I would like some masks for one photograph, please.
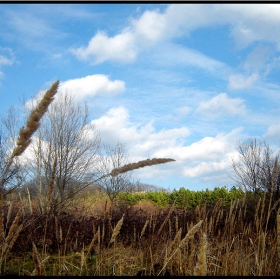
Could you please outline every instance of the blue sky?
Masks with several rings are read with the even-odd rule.
[[[114,145],[119,141],[126,144],[131,162],[156,157],[172,158],[177,161],[136,171],[133,176],[144,182],[171,189],[183,187],[195,190],[234,185],[231,175],[230,161],[238,156],[235,149],[236,141],[250,137],[262,137],[272,146],[279,148],[280,126],[279,116],[280,94],[279,72],[280,68],[280,4],[60,4],[0,4],[0,115],[4,115],[11,105],[19,105],[22,98],[27,102],[46,89],[57,79],[61,80],[60,90],[69,90],[75,94],[76,102],[87,102],[92,110],[91,120],[99,131],[104,142]]]

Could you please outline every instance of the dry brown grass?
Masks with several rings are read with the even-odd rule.
[[[108,215],[104,214],[105,219],[101,218],[92,225],[80,224],[80,238],[89,231],[90,238],[80,243],[78,236],[74,238],[78,228],[68,227],[68,233],[60,218],[57,219],[57,240],[66,241],[66,236],[70,237],[67,242],[70,249],[66,252],[61,250],[52,257],[48,258],[44,268],[40,266],[40,275],[83,276],[133,276],[137,275],[150,276],[201,276],[205,275],[214,277],[239,276],[275,276],[278,272],[279,260],[278,256],[279,236],[279,217],[273,228],[270,220],[265,233],[267,213],[257,216],[252,215],[250,219],[244,214],[247,210],[244,201],[232,203],[229,209],[223,208],[219,202],[211,212],[207,212],[204,207],[198,208],[191,213],[180,211],[175,208],[171,211],[166,211],[164,216],[159,210],[156,214],[147,213],[139,221],[139,216],[129,215],[121,218],[113,213],[110,221],[112,225],[112,233],[110,229]],[[78,245],[74,253],[71,249],[71,238],[77,239]],[[39,273],[36,269],[34,261],[33,268],[27,269],[34,275]],[[263,209],[261,200],[258,209],[265,211],[269,209],[268,204]],[[157,234],[159,229],[164,223],[161,232]],[[135,213],[131,208],[131,214]],[[204,218],[203,222],[198,218]],[[49,255],[47,251],[45,258]],[[103,211],[105,210],[103,202]]]
[[[147,215],[156,215],[158,213],[158,209],[156,205],[153,203],[147,200],[143,199],[144,200],[141,200],[137,203],[131,207],[131,211],[136,212],[140,212],[140,211]]]

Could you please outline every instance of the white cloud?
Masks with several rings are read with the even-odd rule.
[[[148,178],[154,178],[174,176],[189,177],[209,181],[212,177],[220,178],[220,182],[228,179],[227,177],[230,170],[231,157],[235,154],[235,145],[238,139],[240,139],[242,128],[233,129],[230,133],[220,133],[213,137],[205,137],[200,140],[189,145],[185,145],[184,142],[191,132],[185,127],[156,131],[152,122],[140,125],[131,122],[128,110],[123,107],[118,107],[110,110],[103,116],[93,121],[95,125],[96,129],[100,131],[102,140],[114,146],[117,142],[126,143],[130,162],[134,162],[148,158],[161,157],[174,159],[177,161],[166,165],[160,165],[141,169],[135,172],[136,176],[143,179]]]
[[[213,137],[205,137],[200,140],[189,145],[185,145],[184,141],[190,134],[189,130],[185,127],[169,129],[156,130],[152,122],[145,124],[136,124],[131,122],[129,113],[127,109],[123,107],[111,108],[104,116],[92,121],[96,130],[100,132],[103,142],[107,143],[113,146],[118,142],[125,143],[128,151],[129,158],[129,162],[134,162],[148,158],[160,157],[176,159],[176,161],[171,163],[153,166],[137,170],[134,174],[136,178],[146,179],[149,178],[165,178],[178,176],[182,178],[196,178],[202,181],[210,181],[215,179],[215,182],[225,182],[230,171],[230,165],[231,159],[235,153],[235,143],[240,137],[242,128],[233,129],[230,133],[220,133]],[[25,155],[28,159],[29,152]]]
[[[185,47],[178,45],[166,43],[166,44],[156,51],[155,56],[160,64],[164,64],[164,65],[168,64],[172,66],[172,65],[177,64],[187,66],[194,66],[205,70],[215,75],[219,75],[219,78],[226,76],[232,70],[225,63],[218,61],[207,56],[195,50]]]
[[[280,6],[277,4],[244,4],[238,5],[232,4],[234,5],[220,5],[225,7],[220,9],[223,10],[227,13],[229,22],[232,26],[232,34],[238,47],[242,48],[246,47],[250,44],[255,41],[266,41],[274,43],[280,48],[280,31],[278,27],[280,23]]]
[[[167,147],[171,145],[175,145],[178,141],[178,139],[185,137],[189,134],[189,130],[185,127],[177,128],[155,132],[155,128],[153,126],[152,121],[144,125],[130,123],[129,117],[130,118],[128,110],[125,107],[111,108],[106,114],[98,119],[92,121],[98,131],[100,131],[103,141],[104,141],[114,146],[118,142],[125,143],[131,148],[129,153],[131,156],[139,158],[147,156],[151,156],[152,152],[160,147]]]
[[[15,57],[13,52],[12,49],[8,48],[6,48],[0,47],[0,66],[5,65],[13,65],[15,61]]]
[[[214,117],[222,116],[226,117],[231,116],[245,114],[246,112],[246,107],[243,103],[245,101],[240,98],[231,98],[225,93],[220,93],[220,94],[209,100],[200,102],[199,106],[195,112],[201,114],[202,114],[207,117]]]
[[[251,53],[249,53],[246,59],[242,64],[242,65],[245,70],[246,71],[250,72],[259,71],[263,69],[266,65],[269,59],[272,52],[272,51],[269,47],[265,46],[256,46]]]
[[[192,108],[188,106],[182,106],[184,107],[180,107],[176,109],[175,110],[175,111],[173,116],[170,116],[176,120],[180,120],[187,116],[192,110]]]
[[[161,40],[167,32],[166,33],[167,28],[167,24],[168,24],[166,16],[155,11],[147,11],[143,13],[143,14],[140,18],[136,20],[134,18],[132,21],[132,25],[134,29],[135,35],[138,39],[139,43],[145,45],[147,44],[150,45],[156,42]]]
[[[4,56],[0,55],[0,65],[12,65],[13,64],[13,60],[10,59]]]
[[[237,4],[232,5],[226,4],[221,5],[209,4],[204,4],[200,5],[196,4],[171,4],[162,12],[159,10],[147,10],[137,19],[132,19],[129,25],[118,34],[112,37],[108,37],[104,32],[98,32],[90,41],[87,47],[81,47],[73,51],[79,59],[90,61],[95,64],[109,60],[121,62],[133,62],[136,58],[138,52],[142,49],[179,36],[188,35],[189,32],[202,27],[209,27],[219,25],[229,25],[231,29],[231,34],[234,38],[236,43],[239,47],[245,47],[254,41],[259,40],[268,41],[277,44],[280,49],[280,31],[278,27],[280,20],[280,5],[257,4],[253,5]]]
[[[212,161],[206,162],[204,161],[200,163],[194,167],[186,168],[184,169],[183,174],[187,177],[193,178],[196,177],[214,176],[217,172],[219,173],[224,172],[228,169],[229,165],[229,162],[225,160],[220,160],[222,161]]]
[[[71,50],[79,59],[84,60],[88,60],[92,61],[92,64],[96,64],[101,63],[107,60],[117,61],[125,63],[134,61],[136,57],[137,51],[134,45],[134,37],[129,31],[122,33],[110,38],[103,32],[98,32],[90,41],[87,47],[81,47],[77,49],[73,49]]]
[[[241,134],[242,128],[238,128],[232,130],[229,134],[221,133],[214,137],[206,137],[188,146],[175,146],[160,150],[153,155],[159,157],[169,157],[176,159],[177,163],[168,168],[172,168],[172,175],[177,174],[180,176],[191,178],[196,178],[202,181],[223,183],[228,181],[228,175],[230,174],[231,170],[230,166],[233,156],[236,155],[235,146],[236,141],[240,138]]]
[[[0,67],[2,68],[4,66],[10,66],[14,64],[16,60],[14,54],[12,50],[13,49],[0,47]],[[0,78],[1,80],[4,76],[5,75],[4,72],[0,71]]]
[[[258,78],[258,74],[255,73],[248,77],[243,76],[245,75],[238,74],[234,74],[229,76],[229,88],[232,89],[246,89],[251,88]]]
[[[280,124],[273,124],[269,126],[266,133],[264,134],[264,138],[270,141],[277,142],[279,143],[280,135]]]
[[[75,79],[71,79],[60,83],[57,95],[56,96],[57,100],[58,96],[66,91],[74,95],[75,101],[80,101],[89,97],[93,97],[97,95],[109,96],[119,94],[125,91],[125,82],[118,80],[111,81],[108,76],[99,74],[91,75],[84,77]],[[46,90],[40,90],[37,94],[35,98],[26,102],[25,107],[30,110],[43,96]]]
[[[64,91],[67,90],[74,94],[76,99],[80,100],[88,97],[92,97],[96,95],[112,95],[119,94],[125,91],[125,82],[118,80],[111,81],[106,75],[97,74],[95,75],[90,75],[85,77],[74,79],[68,80],[64,82],[61,82],[60,87],[60,91]]]
[[[177,146],[165,147],[162,149],[157,151],[154,155],[164,157],[173,157],[178,159],[182,161],[187,160],[189,165],[189,163],[195,163],[202,160],[212,160],[218,157],[219,158],[224,155],[229,151],[231,152],[234,147],[235,143],[234,141],[238,139],[237,134],[238,136],[243,129],[239,128],[238,129],[234,129],[228,134],[223,133],[219,133],[216,137],[205,137],[199,141],[195,142],[188,146]]]

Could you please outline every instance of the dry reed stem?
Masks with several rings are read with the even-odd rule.
[[[62,242],[63,239],[62,228],[60,224],[59,233],[59,242]]]
[[[201,225],[203,221],[202,219],[201,221],[197,223],[197,224],[190,228],[190,230],[189,230],[184,238],[185,239],[182,239],[179,245],[174,251],[168,259],[160,271],[157,276],[159,276],[161,273],[165,268],[168,263],[173,257],[179,249],[183,248],[191,238],[193,238],[194,235],[197,231]]]
[[[207,276],[207,261],[206,257],[207,249],[207,237],[206,233],[203,233],[199,250],[198,256],[198,260],[194,269],[194,276]]]
[[[176,250],[180,243],[181,239],[182,228],[180,228],[179,231],[178,230],[171,246],[171,249],[170,254],[172,255],[174,251],[175,250]]]
[[[4,243],[5,237],[4,217],[4,200],[1,196],[0,201],[0,250],[2,247]],[[1,253],[1,250],[0,251]]]
[[[135,239],[137,239],[136,232],[136,228],[134,224],[133,237],[133,241],[135,245],[137,240]]]
[[[13,204],[14,203],[10,202],[8,213],[7,215],[6,228],[7,229],[11,216],[12,212],[12,208]]]
[[[12,238],[13,238],[14,234],[18,229],[18,223],[22,212],[22,208],[20,208],[11,226],[9,230],[8,236],[6,238],[5,242],[8,246],[10,245],[8,245]]]
[[[86,256],[87,258],[88,254],[90,254],[92,249],[94,245],[94,242],[99,239],[100,233],[100,228],[98,228],[98,230],[94,236],[88,248]]]
[[[146,220],[145,224],[142,229],[140,236],[140,241],[145,232],[147,226],[149,222],[149,218],[148,220]]]
[[[50,183],[49,185],[48,200],[48,204],[50,203],[52,192],[53,194],[54,186],[55,177],[57,162],[57,157],[55,157],[52,170]]]
[[[272,193],[274,190],[276,182],[277,184],[276,180],[277,182],[278,168],[278,157],[276,157],[274,164],[272,175],[272,187],[271,185],[272,189]]]
[[[103,243],[105,236],[105,222],[103,221],[102,229],[102,233],[101,242]]]
[[[115,242],[116,238],[120,231],[121,227],[123,223],[123,221],[124,213],[122,217],[120,220],[119,220],[115,228],[114,229],[111,239],[109,243],[110,244],[114,242]]]
[[[177,233],[179,229],[178,217],[176,214],[175,223],[175,229]]]
[[[43,244],[45,244],[47,229],[48,225],[48,221],[50,212],[51,200],[51,196],[53,192],[54,186],[55,175],[57,162],[57,157],[55,157],[52,169],[51,178],[49,186],[48,196],[47,201],[47,210],[48,210],[46,219],[44,231]]]
[[[181,248],[185,246],[189,239],[190,241],[191,237],[192,239],[194,235],[197,231],[201,225],[203,221],[202,219],[200,222],[199,222],[190,229],[186,235],[184,239],[182,239],[182,241],[180,243],[179,248]]]
[[[81,260],[80,273],[82,273],[83,267],[84,267],[86,263],[85,264],[86,259],[85,261],[84,246],[81,253]]]
[[[173,161],[175,161],[174,159],[166,158],[155,158],[151,159],[147,159],[136,163],[131,163],[123,166],[119,168],[116,168],[111,171],[110,175],[114,177],[120,174],[127,172],[131,170],[142,168],[146,166],[161,164]]]
[[[278,272],[280,275],[280,207],[277,212],[277,245],[278,261]]]
[[[9,249],[11,249],[13,246],[15,242],[19,235],[19,234],[21,231],[23,227],[23,224],[22,224],[19,226],[18,227],[15,234],[13,236],[11,240],[9,245]]]
[[[175,201],[170,208],[170,209],[167,216],[166,217],[159,230],[157,234],[159,235],[167,221],[169,220],[170,216],[173,211],[175,206]]]
[[[100,229],[100,225],[98,225],[98,229],[99,233],[98,238],[98,252],[100,252],[101,244],[101,238]]]
[[[33,248],[33,260],[35,265],[36,275],[39,276],[41,275],[40,263],[40,259],[39,254],[37,250],[36,245],[35,246],[34,242],[32,242]]]

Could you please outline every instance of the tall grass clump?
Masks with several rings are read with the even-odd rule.
[[[36,107],[32,110],[26,122],[25,126],[20,129],[19,134],[17,138],[16,144],[8,160],[1,178],[0,181],[0,242],[0,272],[2,275],[2,265],[5,258],[8,252],[14,244],[19,234],[23,227],[23,224],[19,224],[20,216],[21,218],[22,208],[20,208],[11,226],[7,235],[6,234],[6,228],[4,224],[4,219],[5,193],[4,184],[6,176],[15,158],[20,156],[24,152],[31,142],[31,138],[40,125],[40,121],[43,116],[47,110],[48,107],[53,100],[56,93],[59,85],[59,81],[56,81],[49,90],[47,90],[43,97]],[[8,223],[12,209],[12,205],[8,213],[7,222]]]

